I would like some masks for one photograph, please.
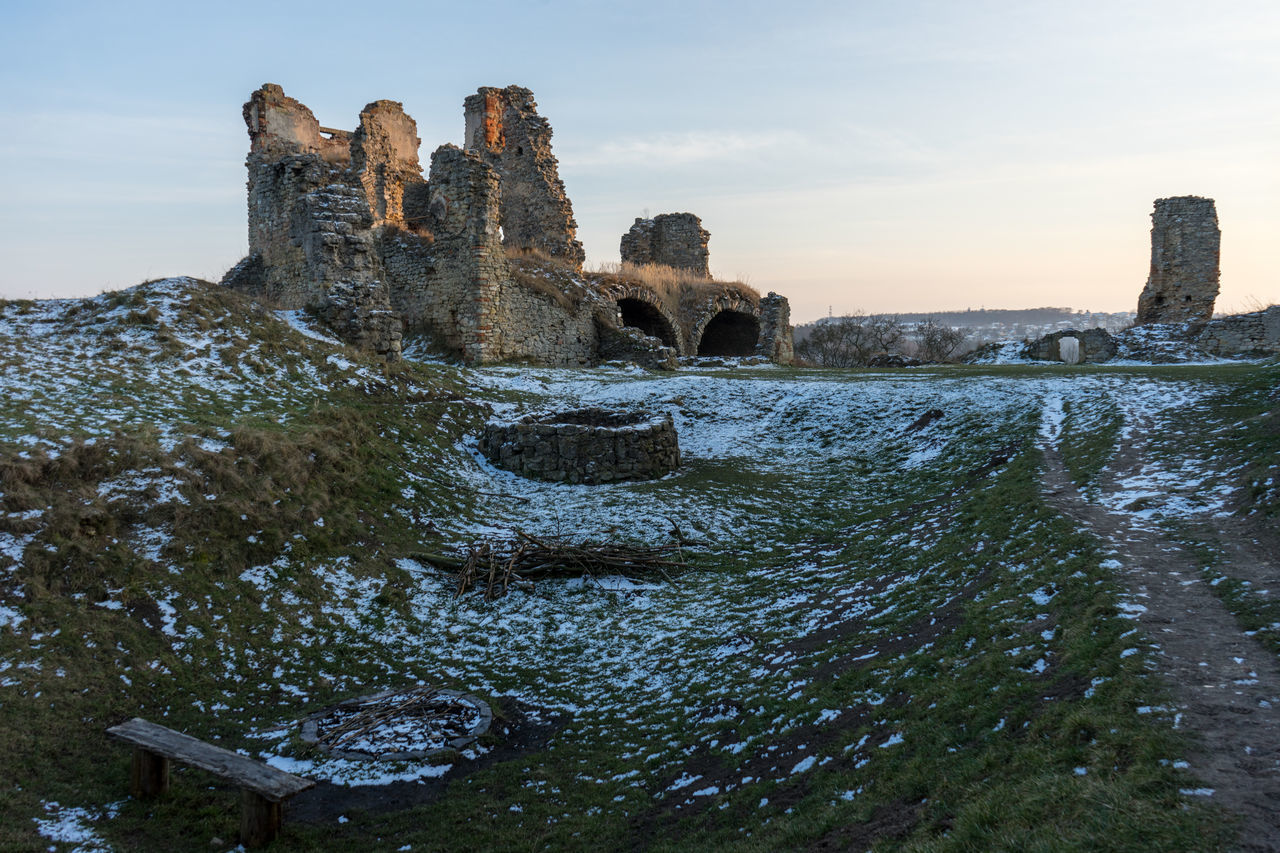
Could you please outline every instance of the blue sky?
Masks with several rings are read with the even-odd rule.
[[[594,3],[590,2],[380,3],[363,13],[352,3],[92,4],[8,0],[0,40],[0,186],[0,297],[87,295],[171,273],[216,278],[246,252],[243,101],[261,82],[278,82],[328,126],[353,127],[363,104],[382,97],[401,101],[418,123],[425,161],[437,144],[462,141],[462,98],[482,85],[529,86],[555,130],[554,144],[591,264],[617,260],[618,240],[636,215],[690,210],[710,229],[713,270],[789,296],[799,322],[828,313],[1057,305],[1103,310],[1132,309],[1147,274],[1151,203],[1156,197],[1193,194],[1215,197],[1224,234],[1222,309],[1280,301],[1280,280],[1273,257],[1280,225],[1280,3],[1096,2]]]

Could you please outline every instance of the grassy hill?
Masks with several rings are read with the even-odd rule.
[[[0,799],[0,849],[230,849],[238,822],[235,793],[199,771],[175,768],[172,794],[149,804],[128,799],[129,752],[104,738],[105,727],[138,715],[326,782],[295,800],[275,849],[860,849],[1219,849],[1230,829],[1212,808],[1179,792],[1197,784],[1177,763],[1187,749],[1099,544],[1043,504],[1038,469],[1046,411],[1059,412],[1064,457],[1081,486],[1094,481],[1127,423],[1163,430],[1162,459],[1183,478],[1143,507],[1174,522],[1223,488],[1232,509],[1274,526],[1274,365],[1165,369],[953,368],[911,372],[801,371],[770,366],[689,368],[662,377],[631,369],[469,368],[411,361],[385,367],[309,328],[304,317],[268,311],[210,284],[176,278],[85,301],[3,303],[0,318],[0,764],[9,780]],[[488,466],[474,449],[479,426],[492,414],[585,404],[671,411],[686,464],[664,480],[591,487],[530,482]],[[499,723],[479,744],[444,760],[372,766],[311,753],[296,737],[296,720],[336,700],[420,682],[469,690],[491,702]],[[521,531],[556,538],[662,543],[680,531],[691,567],[672,582],[548,580],[490,602],[456,594],[453,577],[423,559]],[[1266,613],[1244,590],[1240,612]]]

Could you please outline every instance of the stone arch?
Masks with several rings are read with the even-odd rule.
[[[678,348],[678,338],[674,326],[655,305],[647,301],[629,297],[618,299],[617,303],[622,325],[638,328],[646,335],[661,340],[664,345],[674,348]]]
[[[755,314],[739,310],[725,309],[712,316],[703,327],[697,346],[697,355],[738,357],[752,355],[756,353],[761,331],[759,319]]]
[[[661,340],[665,346],[673,347],[679,355],[685,353],[685,330],[676,316],[672,315],[657,293],[644,287],[632,284],[612,290],[612,294],[622,325],[639,328],[645,334]]]
[[[690,318],[691,322],[687,330],[688,342],[687,355],[713,354],[704,350],[711,349],[720,349],[724,341],[723,335],[731,324],[736,324],[739,330],[733,351],[742,355],[757,354],[761,329],[760,309],[757,304],[736,293],[729,292],[720,294],[706,303]],[[748,348],[745,343],[748,328],[754,326],[756,337]],[[708,330],[712,329],[712,339],[704,346]],[[726,351],[713,353],[727,356]],[[720,318],[727,313],[728,317]]]

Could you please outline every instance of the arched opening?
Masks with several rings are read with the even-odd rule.
[[[676,336],[670,324],[656,307],[640,299],[624,298],[617,301],[622,324],[640,329],[644,334],[661,340],[665,346],[676,347]]]
[[[754,354],[760,334],[759,321],[753,315],[726,309],[707,322],[697,349],[698,355],[715,356],[748,356]]]

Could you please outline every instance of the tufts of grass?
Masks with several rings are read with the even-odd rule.
[[[568,312],[577,312],[586,294],[579,271],[563,259],[554,257],[538,249],[526,247],[506,247],[506,253],[513,281],[519,286],[548,297]]]

